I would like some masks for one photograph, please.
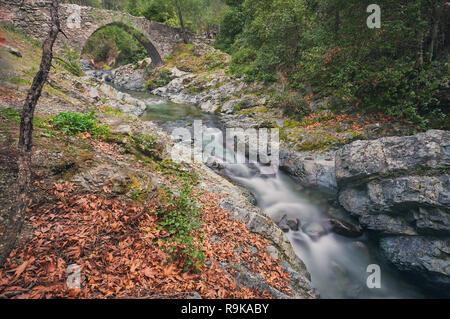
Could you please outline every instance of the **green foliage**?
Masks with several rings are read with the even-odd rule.
[[[60,113],[54,117],[52,123],[54,128],[60,130],[67,135],[75,135],[80,132],[87,132],[93,136],[97,138],[106,138],[109,134],[109,129],[107,125],[102,125],[98,124],[98,120],[94,115],[93,111],[87,114],[80,113],[74,112],[69,111]]]
[[[11,77],[13,78],[8,78],[7,80],[8,82],[16,84],[30,85],[33,83],[29,80],[25,79],[16,77]]]
[[[195,31],[208,30],[213,27],[217,27],[219,25],[228,9],[226,1],[222,0],[197,0],[199,3],[199,7],[196,18],[194,19],[195,23]]]
[[[9,108],[2,108],[4,107],[0,108],[0,118],[5,119],[12,120],[18,122],[20,122],[21,117],[20,116],[20,111],[15,109]]]
[[[183,169],[183,166],[179,163],[177,163],[169,159],[165,159],[159,162],[158,170],[162,172],[165,175],[175,177],[178,179],[182,180],[183,182],[191,184],[195,184],[198,180],[198,176],[193,172]]]
[[[141,153],[151,158],[156,160],[160,160],[161,158],[160,150],[160,146],[157,142],[156,137],[151,135],[145,134],[139,134],[130,136],[130,137],[125,145],[125,149],[132,154],[134,149]]]
[[[241,8],[234,7],[225,13],[225,14],[221,23],[221,29],[217,36],[215,43],[215,47],[228,53],[230,53],[231,47],[235,40],[237,35],[241,33],[245,24],[245,14],[241,10]]]
[[[295,92],[283,92],[275,95],[271,100],[271,106],[276,107],[282,109],[285,114],[297,119],[301,119],[303,116],[307,115],[310,111],[306,102],[301,96]]]
[[[448,31],[449,11],[442,7],[444,1],[401,1],[383,0],[377,3],[382,9],[381,29],[369,29],[365,23],[369,14],[365,10],[371,2],[354,0],[344,2],[336,0],[319,1],[311,0],[246,0],[242,3],[232,1],[228,4],[236,6],[225,15],[216,46],[231,52],[233,57],[230,71],[240,76],[245,75],[248,81],[282,82],[287,91],[295,91],[300,96],[309,94],[335,97],[334,101],[341,101],[334,106],[339,110],[354,108],[360,112],[379,112],[412,122],[423,129],[428,127],[445,128],[448,124],[448,84],[448,53],[437,39]],[[297,102],[288,96],[279,98],[274,104],[287,109],[287,113],[303,112]],[[433,39],[435,20],[440,23]]]
[[[149,78],[146,83],[146,87],[148,90],[152,90],[159,87],[163,86],[167,84],[171,81],[170,74],[169,70],[165,69],[163,69],[159,72],[158,72]]]
[[[113,108],[107,105],[105,108],[105,112],[107,115],[116,116],[123,116],[123,114],[119,109]]]
[[[93,58],[95,62],[102,62],[110,66],[116,67],[131,63],[135,63],[147,57],[148,53],[142,44],[131,34],[119,26],[117,25],[110,25],[102,28],[94,33],[88,40],[82,51],[82,55]]]
[[[65,41],[64,46],[62,52],[62,58],[58,58],[58,61],[64,68],[65,69],[71,73],[76,76],[81,76],[83,73],[81,67],[80,59],[80,55],[78,51],[78,49],[71,50],[68,46],[66,42]]]
[[[117,10],[124,11],[135,16],[143,16],[149,20],[164,23],[171,26],[180,27],[177,12],[177,7],[179,7],[184,21],[185,27],[190,30],[195,32],[215,26],[219,24],[227,8],[226,1],[222,0],[103,0],[97,5],[98,0],[71,0],[70,2],[74,3],[87,2],[83,5],[98,7],[99,6],[111,10]],[[86,4],[89,2],[93,4]]]
[[[166,186],[164,194],[165,205],[158,210],[157,214],[161,216],[161,221],[158,223],[170,234],[165,240],[164,251],[170,255],[170,260],[183,262],[184,271],[192,270],[197,271],[200,266],[204,263],[205,257],[204,250],[201,242],[203,235],[199,230],[202,226],[202,212],[195,201],[191,200],[192,192],[189,182],[184,182],[179,194],[176,194]]]
[[[12,121],[16,122],[20,122],[21,120],[21,111],[19,110],[8,108],[0,108],[0,119],[12,120]],[[34,115],[33,120],[33,127],[37,129],[44,128],[46,129],[49,128],[48,121],[48,119],[39,117]]]
[[[170,24],[176,23],[177,19],[175,10],[170,1],[156,0],[152,0],[147,2],[147,4],[142,11],[142,15],[149,20],[163,23]]]

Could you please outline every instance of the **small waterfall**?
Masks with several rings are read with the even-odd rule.
[[[212,157],[208,161],[222,160],[225,153],[225,162],[218,166],[220,172],[252,192],[257,201],[257,205],[275,221],[283,217],[300,220],[300,228],[296,231],[290,230],[286,235],[300,259],[304,261],[312,277],[312,284],[319,292],[323,298],[416,298],[423,297],[418,288],[406,282],[402,275],[387,264],[378,255],[374,244],[368,236],[364,235],[358,238],[347,238],[330,232],[323,224],[323,220],[329,218],[344,219],[349,218],[348,214],[336,204],[335,199],[321,192],[303,187],[281,171],[271,175],[262,174],[263,166],[257,163],[241,163],[246,154],[236,153],[234,149],[227,148],[222,139],[224,135],[221,130],[220,121],[213,115],[203,113],[193,106],[181,105],[166,101],[145,92],[125,91],[147,103],[148,111],[141,119],[157,122],[169,135],[174,128],[182,126],[191,129],[194,120],[203,120],[204,132],[213,137],[202,146],[206,147],[212,141],[215,145],[218,158]],[[367,268],[371,263],[381,266],[381,288],[368,288],[366,281],[369,275]]]

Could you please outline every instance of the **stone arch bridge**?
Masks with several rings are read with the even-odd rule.
[[[59,33],[55,47],[57,51],[63,48],[65,42],[71,49],[76,48],[81,50],[91,35],[98,30],[108,25],[118,25],[134,36],[146,49],[154,65],[159,65],[172,51],[174,46],[182,40],[181,30],[164,24],[148,20],[142,17],[136,17],[123,12],[95,8],[70,4],[60,4],[59,13],[62,30],[67,37]],[[50,14],[47,0],[0,0],[0,19],[12,24],[30,37],[42,42],[45,38],[49,29]]]

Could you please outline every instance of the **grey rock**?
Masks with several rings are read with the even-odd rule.
[[[421,274],[424,286],[438,283],[450,287],[448,250],[450,234],[450,175],[447,170],[450,165],[450,131],[431,130],[414,136],[396,137],[385,137],[370,141],[356,141],[343,147],[336,152],[335,160],[336,166],[336,177],[339,188],[338,198],[341,205],[359,219],[360,224],[367,229],[375,231],[384,236],[380,243],[382,249],[392,263],[402,270]]]
[[[336,155],[336,177],[339,184],[343,184],[360,179],[367,179],[374,175],[385,175],[397,172],[411,171],[419,169],[433,169],[445,167],[450,165],[450,131],[431,130],[413,136],[401,137],[384,137],[376,140],[368,141],[356,141],[341,148]]]
[[[417,229],[417,231],[423,234],[437,234],[448,235],[448,231],[450,228],[450,214],[446,210],[439,208],[426,208],[420,207],[413,212],[413,217],[415,221],[415,225]]]
[[[359,226],[353,224],[345,221],[339,220],[332,218],[328,219],[323,220],[323,224],[324,226],[327,230],[340,235],[343,236],[353,238],[358,237],[362,235],[362,232]]]
[[[189,294],[184,297],[184,299],[202,299],[201,295],[197,292],[193,292]]]
[[[410,225],[408,221],[401,217],[384,214],[365,215],[367,214],[361,216],[359,220],[362,225],[365,225],[366,229],[381,232],[384,234],[411,235],[416,235],[418,234],[414,227]]]
[[[130,125],[126,124],[122,124],[112,127],[110,127],[110,131],[112,134],[116,134],[131,135],[132,131],[132,127]]]
[[[238,103],[237,100],[230,100],[226,102],[225,102],[221,108],[221,113],[228,114],[230,114],[234,112],[234,105]]]
[[[292,219],[294,218],[289,218],[291,219],[288,219],[286,223],[292,231],[298,231],[299,229],[300,222],[298,218]]]
[[[327,231],[320,223],[316,222],[311,222],[309,223],[308,223],[302,227],[303,232],[305,232],[310,238],[314,240],[318,240],[321,237],[327,233]]]
[[[254,273],[250,271],[245,267],[241,265],[235,267],[238,272],[236,276],[237,282],[238,285],[257,289],[260,291],[267,291],[277,299],[291,299],[291,297],[279,291],[267,283],[260,273]],[[301,296],[296,296],[299,297]]]
[[[448,296],[450,285],[450,239],[429,238],[418,236],[397,236],[382,238],[380,242],[380,246],[389,261],[393,263],[398,269],[416,274],[423,278],[429,286],[433,285],[436,289],[441,289],[445,287]]]
[[[145,59],[140,61],[136,65],[132,64],[128,64],[117,68],[112,71],[109,80],[114,83],[115,86],[130,90],[139,90],[144,88],[145,80],[144,66],[149,62]],[[151,64],[151,58],[150,61]]]
[[[277,224],[280,229],[284,232],[289,232],[290,228],[288,224],[287,216],[285,214]]]
[[[2,48],[9,52],[10,53],[18,57],[22,57],[22,55],[19,50],[16,49],[10,46],[6,45],[0,45],[0,48]]]
[[[327,160],[329,158],[333,158],[334,152],[330,151],[322,154],[311,154],[307,152],[300,153],[283,147],[280,150],[280,168],[290,174],[295,179],[304,185],[322,188],[328,191],[335,192],[337,191],[337,185],[335,175],[335,162]],[[313,155],[313,160],[307,160],[307,158],[311,158]]]

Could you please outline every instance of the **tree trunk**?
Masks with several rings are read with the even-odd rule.
[[[423,50],[424,34],[423,29],[420,27],[419,27],[417,39],[418,44],[417,53],[417,57],[416,66],[421,67],[423,66],[424,59],[423,58]],[[419,10],[418,15],[420,21],[421,18],[421,11],[420,7]]]
[[[3,246],[0,251],[0,265],[3,265],[9,255],[15,244],[22,227],[26,211],[30,203],[30,190],[32,174],[31,169],[31,160],[33,121],[35,107],[42,91],[43,86],[47,79],[53,56],[52,52],[53,46],[60,29],[58,13],[58,0],[53,0],[50,8],[51,22],[49,34],[43,45],[42,57],[40,67],[34,78],[24,103],[21,117],[19,141],[18,146],[18,165],[17,188],[18,192],[17,205],[10,210],[7,218],[4,232],[2,238],[2,242]]]
[[[440,17],[440,13],[442,9],[440,6],[440,1],[438,1],[438,3],[434,6],[433,10],[433,14],[432,18],[433,22],[431,32],[431,39],[429,49],[429,62],[431,62],[434,56],[434,49],[437,43],[438,32],[439,30]]]
[[[334,39],[337,44],[339,36],[340,16],[339,10],[337,7],[335,10],[334,27]]]
[[[182,31],[183,41],[186,45],[189,42],[188,38],[184,25],[182,14],[182,10],[180,0],[176,0],[177,15],[178,15],[180,26]]]

